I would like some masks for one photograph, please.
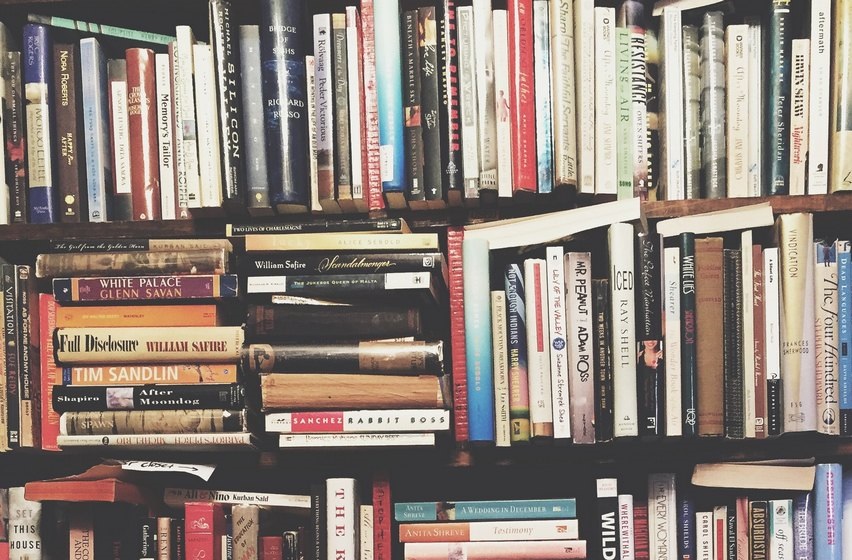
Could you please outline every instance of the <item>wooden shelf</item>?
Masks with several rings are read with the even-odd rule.
[[[646,216],[650,219],[659,219],[677,217],[722,210],[763,202],[770,202],[775,214],[803,212],[819,213],[852,211],[852,193],[839,193],[827,195],[808,195],[736,198],[688,200],[684,201],[668,201],[650,202],[645,205]]]

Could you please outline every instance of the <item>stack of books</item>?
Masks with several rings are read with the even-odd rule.
[[[449,430],[448,400],[444,389],[443,342],[430,337],[438,331],[442,305],[446,300],[446,268],[436,234],[404,233],[400,226],[395,233],[368,233],[374,225],[367,224],[358,231],[311,233],[252,233],[244,236],[246,254],[239,264],[246,277],[246,294],[251,299],[246,322],[247,345],[243,357],[244,371],[259,374],[267,432],[280,433],[281,447],[403,445],[433,445],[436,432]],[[243,231],[232,225],[231,234]]]
[[[237,297],[237,275],[228,274],[231,245],[228,240],[132,240],[112,242],[66,241],[52,242],[52,252],[37,255],[35,277],[52,279],[52,294],[42,294],[41,343],[43,349],[42,380],[44,389],[42,427],[44,449],[90,446],[212,448],[253,444],[243,387],[238,376],[238,363],[243,340],[242,326],[222,326],[221,309],[206,301]]]

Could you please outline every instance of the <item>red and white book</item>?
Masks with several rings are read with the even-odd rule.
[[[326,546],[329,559],[339,558],[354,559],[358,558],[359,539],[358,532],[360,525],[360,503],[356,480],[349,478],[328,478],[326,482]]]
[[[522,538],[528,541],[537,541],[575,539],[579,538],[578,522],[575,518],[554,520],[493,521],[421,523],[408,523],[399,525],[399,541],[405,543],[412,542],[469,542],[492,541],[510,541]]]
[[[587,252],[569,252],[565,257],[565,288],[567,315],[567,342],[570,363],[569,368],[571,427],[574,443],[595,443],[595,412],[593,362],[594,352],[593,319],[591,307],[591,254]]]
[[[512,170],[514,191],[537,193],[537,163],[536,140],[533,27],[533,0],[509,0],[507,4],[508,11],[509,53],[510,118],[512,126]]]
[[[187,502],[184,507],[185,515],[185,553],[187,558],[201,558],[213,560],[221,560],[221,540],[225,533],[225,514],[222,504],[213,502]]]
[[[515,541],[493,542],[469,542],[405,543],[404,548],[404,560],[510,560],[544,558],[551,560],[577,560],[586,558],[586,542],[582,540],[561,540],[559,541]]]
[[[567,322],[567,314],[570,310],[567,306],[564,258],[564,250],[560,245],[546,248],[547,316],[549,320],[549,336],[550,366],[553,420],[553,437],[559,439],[568,439],[572,438],[569,380],[570,367]]]
[[[524,280],[526,292],[525,310],[528,359],[528,381],[530,400],[530,420],[532,437],[553,437],[553,411],[551,393],[550,357],[548,345],[547,297],[546,266],[544,259],[525,259],[524,264]]]
[[[392,524],[393,510],[390,484],[387,473],[379,472],[373,476],[372,493],[373,519],[373,542],[374,560],[391,560],[393,539],[392,532]]]
[[[41,410],[41,446],[42,450],[56,451],[60,450],[57,444],[60,428],[59,414],[54,411],[52,405],[52,400],[53,387],[63,383],[63,369],[56,364],[53,349],[53,333],[56,327],[57,317],[57,304],[52,294],[41,293],[39,298],[40,360],[40,376],[42,401]],[[7,434],[3,434],[4,439]]]
[[[449,430],[450,422],[449,411],[437,409],[402,409],[396,410],[316,411],[267,413],[265,419],[265,431],[272,433],[346,433],[405,432],[444,431]]]
[[[161,199],[159,175],[157,116],[158,112],[156,96],[155,55],[151,49],[132,48],[126,50],[127,72],[127,104],[129,141],[131,165],[130,170],[133,216],[133,220],[159,220]]]
[[[712,532],[714,560],[727,560],[727,506],[714,506],[712,514]]]
[[[467,387],[465,341],[462,245],[464,235],[464,227],[449,227],[447,233],[447,251],[449,275],[450,323],[450,344],[452,352],[451,372],[453,388],[453,405],[454,435],[457,442],[467,441],[469,436],[467,409]]]

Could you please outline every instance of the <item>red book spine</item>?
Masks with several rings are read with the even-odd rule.
[[[513,190],[536,193],[537,189],[537,170],[534,83],[533,6],[532,0],[509,0],[508,4],[510,107],[512,130],[512,173],[514,181]]]
[[[10,556],[9,551],[9,543],[7,542],[0,542],[0,560],[9,560]]]
[[[59,451],[57,444],[57,437],[59,433],[59,414],[54,411],[52,405],[53,386],[62,384],[62,369],[58,367],[55,362],[53,348],[53,332],[56,327],[57,305],[53,296],[49,294],[39,294],[40,332],[40,378],[42,399],[41,400],[41,449],[52,451]]]
[[[156,105],[155,56],[153,50],[140,48],[126,49],[128,98],[127,102],[131,163],[131,184],[133,220],[160,220],[159,157],[157,141]]]
[[[360,106],[360,138],[362,169],[362,187],[364,191],[362,195],[364,202],[368,202],[367,209],[372,210],[370,203],[370,186],[374,181],[379,189],[381,185],[379,159],[378,128],[376,119],[375,152],[375,165],[371,167],[370,158],[371,153],[368,144],[368,130],[366,102],[364,50],[364,33],[361,17],[356,15],[355,20],[357,38],[360,52],[357,58],[357,65],[359,96],[361,101]],[[382,201],[384,205],[383,197],[378,197]]]
[[[261,560],[283,560],[283,536],[265,536],[261,538]]]
[[[224,533],[225,519],[222,504],[209,502],[186,502],[185,507],[185,557],[193,559],[200,558],[207,560],[222,560],[221,551],[221,538]]]
[[[462,257],[462,243],[464,232],[463,227],[450,227],[447,234],[448,246],[448,258],[450,311],[452,369],[454,424],[455,438],[457,442],[465,442],[469,440],[467,407],[467,380],[465,346],[464,301]]]
[[[650,560],[649,538],[648,525],[648,511],[646,503],[639,503],[634,501],[633,514],[634,550],[634,560]]]
[[[763,263],[762,246],[753,244],[753,294],[754,344],[754,377],[755,387],[754,391],[755,405],[755,434],[758,439],[766,438],[768,434],[767,423],[767,393],[765,363],[764,298]]]
[[[385,205],[382,188],[379,140],[379,129],[376,68],[375,63],[374,10],[373,0],[361,0],[361,37],[363,69],[363,95],[365,114],[364,124],[365,132],[365,141],[362,145],[366,146],[366,165],[367,179],[364,184],[366,191],[368,207],[370,211],[383,209]]]
[[[374,560],[392,560],[392,529],[391,525],[392,515],[392,504],[390,484],[386,473],[380,473],[374,476],[372,501],[373,507],[373,516]]]

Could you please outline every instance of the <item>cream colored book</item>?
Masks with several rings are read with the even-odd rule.
[[[294,233],[292,234],[249,234],[245,236],[245,247],[247,252],[260,251],[338,250],[367,251],[439,249],[438,235],[434,233],[388,234],[342,233]]]
[[[508,356],[506,314],[506,299],[504,290],[493,290],[491,294],[491,311],[493,368],[495,399],[495,446],[500,447],[507,447],[511,445],[510,434]]]

